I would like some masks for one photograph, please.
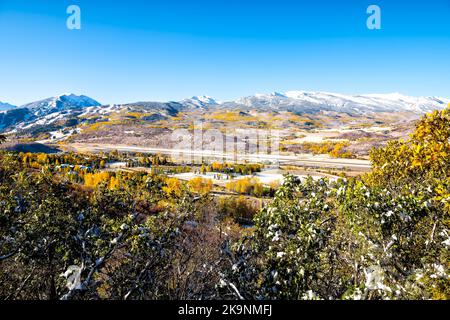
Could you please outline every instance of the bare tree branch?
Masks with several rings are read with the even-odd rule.
[[[9,258],[13,256],[17,253],[18,253],[19,250],[17,249],[12,252],[2,256],[0,256],[0,262]]]

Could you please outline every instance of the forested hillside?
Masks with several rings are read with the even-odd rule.
[[[2,151],[0,157],[0,299],[341,299],[450,299],[450,111],[450,107],[424,116],[417,124],[414,132],[407,141],[390,141],[387,146],[371,151],[372,172],[361,176],[330,181],[326,179],[301,181],[289,175],[270,201],[264,201],[262,209],[254,215],[253,209],[238,201],[225,201],[210,192],[211,188],[204,180],[186,183],[168,177],[157,170],[146,172],[110,172],[102,170],[102,158],[94,155],[61,154],[55,155],[17,153]],[[234,214],[239,211],[242,217],[247,213],[254,219],[253,227],[243,226]]]

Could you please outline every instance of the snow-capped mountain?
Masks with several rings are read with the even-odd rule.
[[[82,95],[79,96],[74,94],[65,94],[26,104],[22,106],[0,111],[0,131],[5,131],[9,129],[15,130],[27,128],[31,126],[42,125],[48,125],[58,120],[67,119],[73,116],[73,112],[79,111],[90,106],[100,106],[100,103],[93,99]]]
[[[194,96],[190,98],[180,101],[180,103],[186,106],[193,108],[204,108],[217,105],[219,104],[219,102],[215,100],[215,99],[205,95],[201,95],[203,96]]]
[[[8,103],[4,103],[0,101],[0,111],[3,111],[12,109],[16,107],[17,106],[14,106]]]
[[[65,94],[55,97],[53,97],[38,101],[23,105],[19,108],[25,108],[31,111],[36,117],[45,116],[49,114],[60,111],[76,109],[80,109],[85,107],[96,106],[100,106],[100,103],[93,99],[83,95],[78,96],[74,94]]]
[[[348,95],[333,93],[319,92],[293,91],[289,91],[284,93],[275,92],[270,94],[257,94],[239,99],[235,101],[224,103],[223,106],[236,108],[243,107],[251,109],[267,110],[288,111],[303,113],[316,113],[322,111],[326,111],[343,112],[351,114],[364,114],[372,112],[409,112],[417,114],[422,114],[437,109],[441,109],[446,107],[450,103],[450,99],[437,97],[416,97],[406,96],[398,93],[384,94]]]
[[[379,112],[398,113],[397,117],[402,117],[403,112],[410,116],[415,117],[436,109],[442,109],[450,104],[450,99],[437,97],[416,97],[406,96],[398,93],[382,94],[347,95],[343,94],[323,92],[288,91],[283,93],[260,94],[244,97],[234,101],[220,102],[208,96],[197,96],[177,102],[139,102],[116,105],[102,105],[94,99],[81,95],[67,94],[34,102],[18,107],[12,107],[6,106],[7,110],[0,110],[0,131],[18,131],[37,128],[45,131],[47,127],[58,127],[73,126],[84,122],[107,121],[112,118],[123,117],[130,119],[137,118],[133,113],[141,113],[140,121],[151,122],[162,120],[176,115],[181,111],[187,111],[198,110],[202,112],[219,109],[246,111],[252,110],[263,111],[288,111],[296,113],[311,114],[322,112],[332,112],[363,116]]]

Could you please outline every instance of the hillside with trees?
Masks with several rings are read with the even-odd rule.
[[[450,108],[425,115],[416,125],[415,130],[408,140],[391,141],[385,146],[371,151],[372,171],[361,176],[330,181],[325,178],[301,180],[293,176],[287,176],[270,201],[266,201],[257,213],[240,194],[233,200],[212,195],[210,181],[198,179],[186,183],[155,170],[130,172],[104,171],[104,157],[95,155],[65,154],[32,154],[4,151],[0,152],[0,299],[12,300],[25,299],[271,299],[450,299]],[[263,192],[256,181],[244,181],[227,187],[241,194],[259,195]],[[252,227],[240,225],[236,215],[238,211],[240,216],[255,221]],[[157,163],[155,159],[146,159],[144,163]]]

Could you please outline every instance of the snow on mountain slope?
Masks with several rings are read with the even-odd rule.
[[[82,116],[103,115],[105,115],[110,114],[115,112],[116,113],[120,112],[123,108],[119,105],[106,105],[102,106],[92,106],[84,108],[82,113],[79,115]]]
[[[184,107],[181,103],[175,102],[134,102],[136,103],[119,104],[107,105],[88,107],[83,109],[83,113],[79,116],[87,116],[100,115],[104,116],[114,114],[112,113],[131,112],[139,112],[158,113],[166,116],[169,115],[176,115],[180,111],[184,109]]]
[[[220,104],[216,100],[208,96],[204,95],[200,96],[194,96],[190,98],[180,101],[180,103],[186,106],[193,108],[205,108],[210,106],[214,106]]]
[[[0,111],[4,111],[9,110],[14,108],[16,107],[12,105],[7,103],[4,103],[0,101]]]
[[[0,112],[0,131],[16,132],[24,129],[37,128],[48,126],[65,126],[66,121],[72,124],[93,121],[107,121],[112,117],[127,116],[127,113],[139,112],[144,114],[142,121],[155,121],[177,115],[181,111],[199,110],[205,112],[216,109],[226,109],[270,111],[288,111],[296,113],[313,114],[326,111],[366,116],[366,114],[384,112],[394,113],[406,113],[414,117],[438,109],[443,109],[450,103],[450,99],[437,97],[416,97],[406,96],[398,93],[382,94],[349,95],[325,92],[289,91],[284,93],[276,92],[269,94],[257,94],[227,102],[219,102],[209,96],[197,96],[177,102],[139,102],[117,105],[103,105],[88,97],[81,95],[68,94],[42,100]],[[404,114],[398,114],[402,118]]]
[[[348,95],[323,92],[289,91],[285,93],[257,94],[253,96],[245,97],[232,102],[225,103],[224,105],[234,107],[244,106],[248,108],[270,110],[283,110],[295,112],[312,113],[323,111],[343,112],[353,114],[363,114],[371,112],[410,112],[420,114],[444,108],[450,103],[450,99],[435,97],[413,97],[402,95],[398,93],[386,94]]]
[[[0,132],[6,131],[7,129],[14,128],[17,124],[33,119],[33,116],[28,109],[20,108],[14,108],[9,110],[0,112]]]
[[[0,131],[16,131],[20,129],[26,129],[35,126],[49,125],[58,120],[71,118],[73,112],[81,110],[86,107],[93,106],[100,106],[100,104],[95,100],[83,95],[80,96],[72,94],[66,94],[26,104],[20,107],[15,107],[5,111],[0,111]]]
[[[62,94],[64,95],[57,96],[34,102],[22,106],[19,108],[25,108],[30,110],[34,115],[38,117],[48,115],[52,113],[60,111],[76,109],[80,109],[85,107],[96,106],[100,106],[100,103],[93,99],[83,95],[78,96],[74,94]]]

